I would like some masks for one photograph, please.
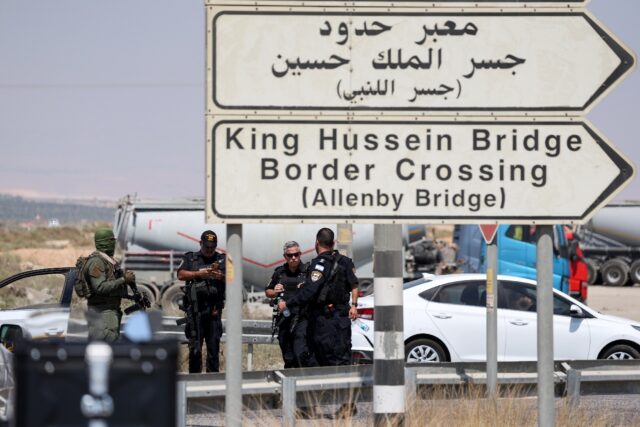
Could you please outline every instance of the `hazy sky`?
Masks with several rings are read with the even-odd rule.
[[[53,1],[1,0],[0,5],[0,192],[43,195],[116,198],[132,192],[147,197],[204,196],[204,8],[202,0],[57,0]],[[637,69],[591,111],[587,118],[640,168],[640,79]],[[640,51],[640,0],[591,0],[588,9],[636,53]],[[640,178],[636,178],[616,199],[640,199]]]

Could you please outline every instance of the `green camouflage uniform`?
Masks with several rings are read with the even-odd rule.
[[[96,232],[96,251],[90,255],[86,267],[86,281],[92,291],[92,295],[88,300],[89,311],[87,317],[89,332],[89,340],[99,340],[107,342],[114,342],[119,336],[120,324],[122,316],[122,312],[120,308],[121,299],[127,292],[124,278],[115,278],[116,261],[106,253],[114,254],[110,243],[105,244],[99,239],[100,233]],[[105,249],[107,253],[100,250]],[[107,233],[103,230],[103,234]]]

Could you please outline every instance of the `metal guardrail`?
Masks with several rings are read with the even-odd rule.
[[[250,409],[269,409],[282,408],[284,425],[295,425],[295,408],[327,404],[339,404],[349,402],[371,402],[373,398],[373,365],[289,369],[285,370],[244,372],[242,388],[243,404]],[[581,394],[640,393],[640,360],[621,361],[596,360],[586,361],[555,362],[554,371],[557,396],[566,396],[570,404],[577,404]],[[442,385],[465,387],[472,385],[486,386],[486,363],[439,363],[426,365],[407,365],[405,369],[405,387],[407,400],[418,398],[420,388]],[[180,374],[178,380],[178,426],[184,426],[189,406],[197,406],[211,411],[224,411],[225,387],[225,373],[212,374]],[[524,385],[533,393],[537,384],[537,362],[501,362],[498,366],[498,384],[517,386]],[[619,387],[620,383],[625,383],[624,387]]]
[[[277,338],[271,339],[271,320],[242,320],[242,343],[248,345],[247,360],[247,370],[253,370],[253,362],[254,346],[259,344],[264,345],[269,345],[278,344]],[[163,316],[160,329],[156,334],[162,337],[174,338],[182,343],[186,343],[187,339],[184,333],[184,325],[177,325],[175,321],[181,317],[175,316]],[[88,330],[85,318],[71,319],[66,338],[69,341],[79,341],[86,340]],[[120,330],[124,329],[128,317],[124,317]],[[223,331],[226,330],[226,320],[223,318]],[[226,333],[223,333],[221,340],[226,342]]]

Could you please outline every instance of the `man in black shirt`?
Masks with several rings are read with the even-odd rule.
[[[186,252],[177,273],[179,280],[186,281],[185,292],[182,309],[187,312],[188,323],[185,328],[185,333],[189,341],[189,373],[200,373],[202,362],[202,344],[206,343],[207,351],[206,368],[207,372],[219,372],[219,357],[220,339],[222,335],[222,325],[221,316],[225,300],[225,255],[217,252],[217,236],[213,231],[207,230],[201,236],[199,252]]]
[[[284,313],[279,313],[278,326],[278,339],[282,353],[285,368],[318,366],[307,340],[308,319],[306,311],[296,307],[291,309],[287,317]],[[284,244],[283,253],[286,262],[275,270],[265,292],[266,296],[278,300],[285,297],[289,298],[297,294],[304,284],[306,279],[308,265],[301,262],[301,251],[298,243],[294,241],[289,241]]]
[[[310,325],[316,358],[321,366],[347,365],[351,363],[351,320],[357,317],[358,280],[355,274],[355,267],[352,260],[334,250],[334,232],[327,228],[323,228],[318,231],[316,238],[316,249],[318,256],[311,262],[307,279],[304,286],[293,297],[285,294],[278,307],[281,312],[287,307],[291,309],[308,306]]]

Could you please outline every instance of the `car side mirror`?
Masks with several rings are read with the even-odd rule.
[[[584,318],[585,316],[583,311],[581,308],[574,304],[573,303],[570,307],[570,316],[574,318]]]

